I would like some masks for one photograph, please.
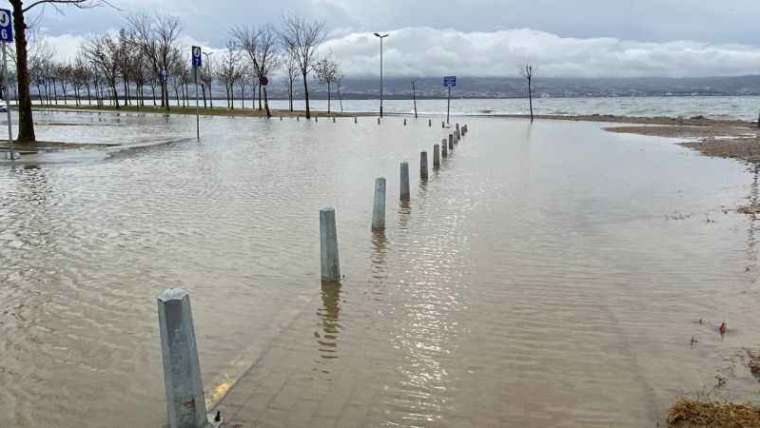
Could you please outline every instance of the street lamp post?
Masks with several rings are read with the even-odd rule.
[[[205,56],[206,64],[206,70],[208,75],[210,75],[210,62],[209,57],[214,54],[212,53],[214,52],[205,52],[205,51],[201,53]],[[208,90],[209,103],[212,110],[213,110],[213,100],[212,96],[211,85],[209,85]]]
[[[380,39],[380,117],[383,117],[383,39],[389,36],[389,34],[374,33],[374,35]]]

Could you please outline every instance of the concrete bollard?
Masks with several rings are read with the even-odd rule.
[[[458,130],[457,129],[454,133],[454,143],[457,144],[459,143],[460,139],[460,135]]]
[[[159,295],[157,301],[164,374],[165,393],[167,405],[169,428],[201,428],[207,426],[207,416],[196,341],[193,323],[189,292],[180,288],[170,288],[162,291]]]
[[[420,176],[421,180],[426,181],[428,178],[428,170],[427,153],[426,151],[422,151],[420,155]]]
[[[377,124],[379,125],[381,124],[381,120],[378,116],[377,120]]]
[[[332,118],[332,122],[335,123],[336,123],[336,119],[334,115]]]
[[[320,239],[321,261],[321,277],[322,281],[338,282],[341,276],[340,269],[336,222],[335,213],[335,209],[330,207],[320,209]]]
[[[356,115],[354,118],[354,123],[357,124],[358,122]]]
[[[300,116],[296,116],[297,121],[300,121]]]
[[[445,123],[443,120],[441,123],[442,128],[445,128]]]
[[[432,119],[429,119],[428,123],[429,127],[432,127]]]
[[[318,116],[315,116],[314,119],[315,123],[319,122],[318,121]]]
[[[433,168],[437,171],[440,167],[440,147],[439,143],[434,145],[433,158]]]
[[[446,139],[442,139],[441,144],[441,153],[443,158],[447,158],[448,156],[448,150],[447,143]]]
[[[400,167],[400,201],[409,201],[410,199],[409,171],[409,167],[408,162],[401,162]]]
[[[381,177],[375,180],[375,187],[373,211],[372,224],[372,231],[383,231],[385,228],[385,207],[386,185],[386,179]]]
[[[280,119],[281,122],[283,119],[283,118],[281,115],[279,119]]]
[[[449,150],[453,152],[454,147],[453,134],[449,134],[448,136],[448,140]]]
[[[403,123],[404,126],[408,125],[407,124],[407,120],[408,119],[404,118]]]
[[[460,129],[460,127],[459,123],[456,123],[455,126],[455,132],[457,132],[458,133]]]

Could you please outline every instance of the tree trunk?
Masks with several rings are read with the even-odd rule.
[[[289,112],[293,112],[294,108],[293,107],[293,99],[294,83],[294,79],[291,77],[289,77],[289,89],[288,93],[289,99]]]
[[[129,96],[128,81],[125,77],[123,80],[124,94],[124,105],[127,106],[129,105]]]
[[[330,82],[327,83],[328,87],[328,114],[332,113],[331,112],[331,86]]]
[[[531,80],[529,77],[528,82],[528,87],[529,101],[530,115],[530,119],[532,123],[534,119],[534,117],[532,103],[532,91]]]
[[[89,83],[86,83],[86,89],[88,101],[88,105],[92,106],[92,101],[90,87]]]
[[[253,89],[251,92],[251,110],[255,109],[256,107],[256,80],[254,80],[253,83]]]
[[[118,94],[116,86],[116,81],[114,80],[111,84],[111,88],[113,92],[113,98],[116,110],[120,109]]]
[[[170,107],[168,87],[168,83],[164,78],[161,83],[162,99],[162,107],[164,107],[166,111],[170,111]]]
[[[35,142],[36,140],[34,128],[31,97],[29,87],[29,76],[27,60],[27,43],[25,31],[26,27],[23,12],[22,0],[10,0],[13,10],[15,41],[17,60],[16,59],[18,90],[19,128],[17,138],[18,142]]]
[[[202,94],[203,99],[203,103],[204,109],[207,109],[206,89],[205,85],[201,84]]]
[[[309,102],[308,86],[307,81],[307,72],[303,72],[302,74],[303,78],[304,92],[305,106],[305,110],[306,118],[309,119],[311,118]]]
[[[53,78],[52,81],[53,92],[55,105],[58,105],[58,99],[57,90],[56,79]]]
[[[264,99],[264,103],[266,114],[268,118],[271,118],[271,112],[268,103],[268,98],[267,89],[265,86],[263,89]]]
[[[258,98],[259,96],[258,105],[258,109],[261,110],[262,110],[262,86],[260,83],[258,86]]]

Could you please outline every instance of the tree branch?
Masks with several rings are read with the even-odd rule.
[[[31,4],[21,10],[25,13],[30,10],[39,5],[44,4],[51,4],[56,5],[60,4],[67,5],[72,5],[76,7],[81,9],[98,7],[103,5],[107,5],[116,8],[107,0],[37,0]]]

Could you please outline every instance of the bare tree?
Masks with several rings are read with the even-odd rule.
[[[285,62],[285,67],[288,78],[288,86],[289,108],[290,112],[294,111],[293,103],[294,95],[294,84],[295,80],[298,76],[299,70],[294,50],[287,48]]]
[[[241,61],[239,65],[239,79],[237,79],[237,83],[240,91],[239,98],[241,101],[241,108],[245,110],[245,99],[246,89],[248,85],[248,81],[254,76],[254,74],[251,67],[245,64]],[[255,90],[255,85],[252,85],[252,91]],[[253,101],[252,103],[252,109],[254,108]]]
[[[206,90],[208,90],[208,101],[211,108],[213,108],[212,83],[213,85],[214,75],[213,70],[215,69],[211,57],[207,55],[206,60],[206,64],[200,70],[199,79],[202,83],[203,94],[204,102],[204,108],[208,107],[207,106],[206,99]]]
[[[338,68],[336,76],[336,87],[338,98],[339,98],[340,108],[341,113],[345,112],[344,111],[343,106],[343,100],[341,90],[343,81],[345,76],[344,76],[343,72],[341,72]]]
[[[119,30],[118,37],[119,49],[118,58],[119,62],[118,66],[123,85],[123,97],[125,106],[129,106],[130,90],[130,82],[133,78],[133,68],[132,64],[135,56],[134,51],[131,47],[136,45],[131,33],[123,28]]]
[[[227,48],[223,55],[218,71],[219,79],[224,83],[227,96],[228,109],[234,109],[234,85],[242,76],[240,62],[240,53],[237,49],[236,44],[232,41],[227,42]]]
[[[267,25],[257,30],[251,27],[246,28],[240,27],[233,29],[233,35],[240,49],[247,54],[248,58],[253,65],[254,89],[257,80],[259,85],[259,108],[260,110],[262,97],[268,118],[272,116],[268,104],[267,86],[270,73],[279,66],[278,44],[277,34],[273,27]],[[263,91],[263,97],[260,92]]]
[[[83,87],[86,88],[88,101],[91,99],[90,88],[89,84],[90,78],[90,68],[86,65],[86,60],[80,52],[75,59],[72,68],[72,83],[75,93],[76,106],[80,106],[81,102],[81,91]]]
[[[120,109],[118,93],[116,85],[120,74],[120,68],[122,51],[118,37],[113,37],[110,35],[103,35],[90,40],[85,46],[84,51],[86,56],[100,75],[102,75],[111,90],[113,102],[116,109]]]
[[[316,50],[318,46],[325,38],[325,34],[324,23],[317,21],[310,21],[304,18],[293,16],[285,16],[283,24],[283,28],[280,34],[282,41],[287,51],[292,51],[303,80],[306,115],[307,119],[311,117],[310,110],[308,87],[308,75],[312,68],[316,59]]]
[[[17,140],[21,142],[36,142],[32,112],[32,105],[29,87],[30,81],[27,46],[25,14],[36,7],[42,5],[50,5],[57,8],[61,6],[72,6],[82,9],[108,4],[106,0],[36,0],[24,6],[23,0],[8,0],[13,10],[16,56],[16,69],[18,88],[19,130]]]
[[[331,113],[331,90],[332,84],[336,82],[338,77],[338,66],[331,58],[325,58],[314,64],[314,69],[320,82],[327,85],[328,91],[328,114]]]
[[[534,118],[533,108],[532,103],[532,93],[533,95],[532,86],[532,82],[534,71],[533,65],[527,63],[522,70],[523,77],[527,80],[529,101],[530,115],[531,122],[533,122]]]
[[[161,91],[161,104],[166,110],[170,110],[167,82],[168,75],[176,58],[177,52],[176,44],[181,30],[179,21],[176,17],[160,15],[153,17],[144,14],[132,16],[128,19],[131,29],[135,35],[138,46],[150,66],[152,73],[158,80]]]

